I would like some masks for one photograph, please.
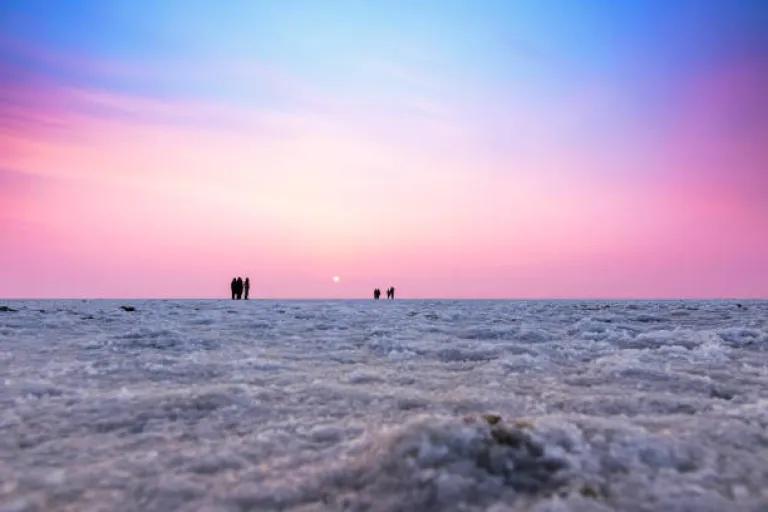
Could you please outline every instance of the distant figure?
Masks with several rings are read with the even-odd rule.
[[[231,295],[232,300],[235,300],[236,296],[237,285],[237,281],[236,278],[233,277],[231,283]]]
[[[250,283],[249,279],[247,276],[244,282],[244,300],[249,300]]]
[[[374,300],[379,300],[381,292],[380,289],[376,288],[373,293],[374,297]]]
[[[238,276],[237,278],[236,287],[236,296],[237,300],[241,300],[243,292],[243,287],[244,289],[242,278]]]
[[[395,287],[393,286],[388,289],[388,299],[394,300],[395,298]]]

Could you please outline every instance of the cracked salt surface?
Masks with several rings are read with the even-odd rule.
[[[607,302],[399,301],[5,301],[0,323],[0,511],[68,510],[77,511],[236,511],[245,510],[496,511],[768,511],[768,302]],[[492,425],[479,415],[496,413],[503,418]]]

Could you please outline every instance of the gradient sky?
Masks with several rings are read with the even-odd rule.
[[[397,286],[399,297],[565,298],[767,297],[768,286],[768,4],[764,0],[420,1],[210,0],[2,0],[0,12],[0,297],[226,297],[232,275],[250,276],[256,297],[368,297],[374,287]]]

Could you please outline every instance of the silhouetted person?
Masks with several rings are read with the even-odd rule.
[[[244,282],[244,299],[247,300],[249,299],[250,283],[249,279],[247,276]]]
[[[395,298],[395,289],[393,285],[388,291],[388,297],[389,299],[394,300]]]
[[[237,277],[236,288],[236,297],[238,301],[242,298],[243,290],[243,281],[241,277]]]
[[[235,300],[236,296],[237,285],[237,281],[236,278],[233,277],[231,283],[231,295],[232,300]]]
[[[373,293],[374,297],[375,300],[379,300],[381,292],[380,289],[376,288]]]

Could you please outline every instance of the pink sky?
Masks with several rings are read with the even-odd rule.
[[[768,291],[768,127],[765,96],[768,74],[764,61],[728,62],[676,80],[663,110],[649,113],[611,80],[582,80],[566,93],[543,98],[530,82],[499,88],[479,78],[447,84],[419,70],[370,59],[384,83],[425,88],[429,93],[369,88],[348,94],[320,88],[282,69],[245,61],[216,61],[215,71],[222,81],[234,81],[285,96],[296,108],[234,101],[224,97],[157,96],[86,82],[69,81],[5,62],[0,89],[0,297],[226,297],[232,275],[250,276],[254,297],[285,298],[368,297],[374,287],[397,286],[399,297],[506,298],[569,298],[766,297]],[[95,76],[138,76],[145,80],[166,72],[201,81],[206,71],[181,61],[120,65],[37,51],[62,66],[79,66]]]

